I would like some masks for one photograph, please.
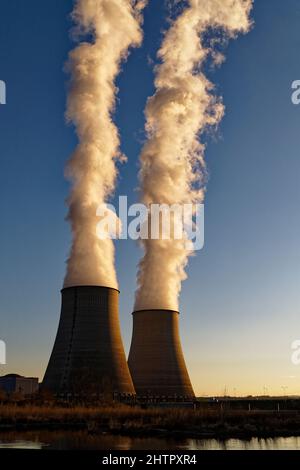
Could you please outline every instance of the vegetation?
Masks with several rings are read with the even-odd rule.
[[[154,408],[143,409],[137,406],[114,405],[103,406],[58,405],[54,403],[45,405],[14,403],[0,404],[0,431],[11,429],[23,430],[30,429],[84,429],[91,433],[97,433],[106,432],[129,435],[166,435],[174,437],[247,437],[256,436],[265,437],[295,435],[300,435],[300,411],[252,411],[213,409]]]

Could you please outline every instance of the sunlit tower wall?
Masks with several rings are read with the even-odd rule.
[[[141,310],[133,312],[133,332],[132,339],[128,361],[130,371],[137,395],[142,396],[165,396],[171,399],[176,398],[182,398],[190,400],[194,398],[194,393],[186,366],[182,350],[179,333],[179,312],[171,310]]]
[[[94,394],[108,392],[123,394],[134,394],[134,388],[126,360],[120,331],[118,305],[119,297],[119,291],[113,288],[92,286],[65,287],[61,292],[62,298],[61,317],[55,342],[43,382],[43,389],[48,390],[56,394]]]

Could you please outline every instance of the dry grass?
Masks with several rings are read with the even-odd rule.
[[[72,407],[54,406],[46,406],[7,404],[0,406],[0,429],[9,426],[19,426],[51,428],[51,426],[73,426],[80,425],[88,430],[95,431],[104,429],[112,432],[133,433],[143,434],[154,432],[168,432],[195,435],[271,435],[300,434],[300,413],[286,413],[255,411],[250,412],[229,410],[225,411],[217,410],[154,408],[144,409],[122,405],[94,407],[76,406]]]

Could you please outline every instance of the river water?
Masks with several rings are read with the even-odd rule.
[[[68,431],[60,432],[37,431],[33,432],[12,432],[0,433],[0,449],[6,448],[25,449],[44,449],[67,450],[161,450],[296,450],[300,450],[300,437],[268,438],[252,438],[247,440],[235,439],[228,439],[224,440],[214,439],[176,439],[145,437],[134,437],[118,436],[106,434],[91,435],[83,431]]]

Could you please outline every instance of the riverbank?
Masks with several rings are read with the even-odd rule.
[[[0,405],[0,432],[11,430],[21,431],[38,429],[51,430],[85,430],[92,434],[105,433],[133,436],[147,436],[205,438],[240,438],[290,436],[300,436],[300,413],[296,411],[255,411],[183,409],[168,409],[131,407],[122,405],[93,407],[76,406],[72,407],[55,406],[17,405]]]

